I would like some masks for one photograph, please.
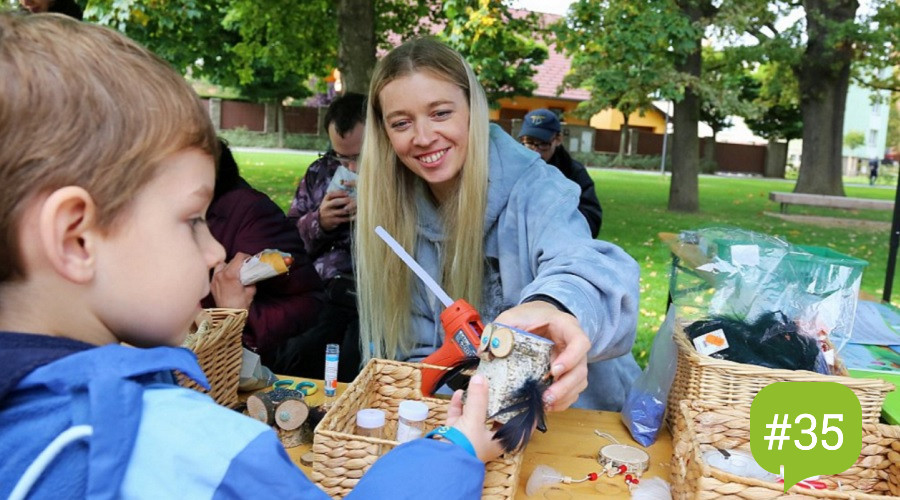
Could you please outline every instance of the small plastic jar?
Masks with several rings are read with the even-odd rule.
[[[376,409],[362,409],[357,412],[356,417],[356,434],[362,436],[378,438],[383,438],[383,432],[385,424],[385,415],[384,411]]]
[[[398,413],[398,420],[396,440],[401,443],[410,441],[420,437],[424,434],[424,425],[429,412],[428,406],[424,402],[409,400],[400,402]]]

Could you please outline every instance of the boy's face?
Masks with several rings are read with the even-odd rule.
[[[206,210],[211,200],[215,182],[214,160],[200,150],[190,149],[170,155],[161,165],[157,174],[139,193],[115,229],[98,243],[96,255],[96,275],[92,307],[105,326],[120,340],[137,346],[180,345],[188,326],[201,309],[200,302],[209,292],[209,270],[225,260],[224,249],[210,234],[205,221]]]

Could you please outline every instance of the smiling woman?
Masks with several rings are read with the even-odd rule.
[[[594,239],[578,209],[579,190],[556,169],[489,122],[487,100],[471,68],[458,53],[430,37],[404,42],[379,62],[371,83],[358,192],[359,213],[355,237],[362,356],[419,361],[440,347],[444,338],[440,318],[443,308],[374,234],[374,227],[383,225],[454,298],[464,298],[476,307],[485,323],[495,321],[536,333],[556,342],[552,372],[555,381],[544,394],[544,404],[551,410],[563,410],[578,401],[578,406],[619,410],[627,388],[639,370],[630,353],[637,317],[638,265],[617,246]],[[591,379],[591,390],[582,394]]]

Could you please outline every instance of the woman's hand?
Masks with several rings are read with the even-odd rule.
[[[335,190],[325,195],[319,207],[319,223],[323,230],[329,232],[335,230],[340,224],[351,221],[355,218],[356,210],[356,203],[345,190]]]
[[[446,425],[454,427],[464,434],[473,446],[479,459],[486,462],[498,457],[503,451],[499,442],[493,439],[495,433],[486,427],[486,423],[488,399],[488,389],[485,378],[481,375],[476,374],[470,380],[468,387],[468,394],[465,407],[462,402],[463,390],[458,390],[453,394],[448,411]]]
[[[566,409],[576,401],[579,395],[587,386],[587,354],[591,346],[590,341],[574,316],[561,311],[551,304],[539,300],[521,304],[505,311],[495,318],[495,322],[525,330],[552,340],[555,344],[551,358],[551,372],[555,382],[544,392],[544,404],[549,411],[561,411]]]
[[[243,263],[250,255],[239,251],[228,264],[219,264],[214,271],[211,283],[211,292],[217,307],[225,308],[248,309],[256,292],[256,285],[244,286],[240,281],[240,270]]]

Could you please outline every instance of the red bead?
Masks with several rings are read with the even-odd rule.
[[[598,479],[598,474],[593,472],[592,472],[588,474],[588,480],[590,481],[594,481]]]
[[[618,468],[618,472],[621,473],[625,473],[627,470],[627,466],[623,465],[620,465]]]
[[[633,476],[630,474],[629,474],[625,476],[625,480],[626,482],[630,482],[632,480]]]
[[[636,484],[635,485],[639,484],[639,479],[635,478],[632,480],[632,484]]]

